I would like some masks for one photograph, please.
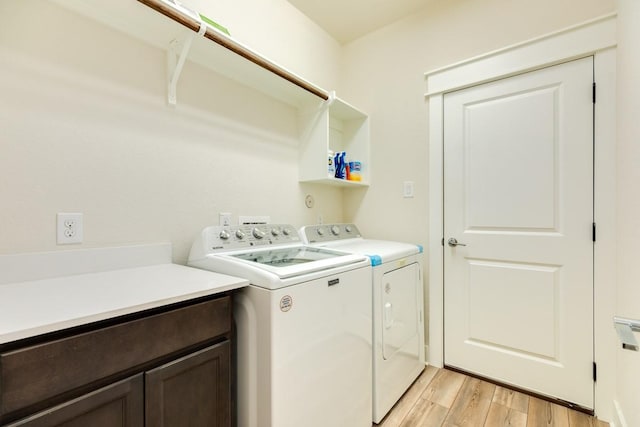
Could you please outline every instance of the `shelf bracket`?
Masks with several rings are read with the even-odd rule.
[[[194,38],[197,36],[201,37],[206,33],[207,25],[201,20],[199,20],[199,31],[196,33],[191,31],[187,34],[182,43],[176,39],[172,40],[169,44],[167,55],[168,77],[168,104],[171,106],[175,106],[177,102],[177,84],[192,43]]]

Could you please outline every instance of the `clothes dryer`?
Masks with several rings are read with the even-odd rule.
[[[391,241],[364,239],[355,224],[324,224],[301,227],[300,232],[301,237],[306,244],[325,247],[368,256],[372,266],[371,284],[373,307],[373,379],[373,409],[372,418],[375,423],[379,423],[420,374],[425,367],[422,261],[422,246]]]

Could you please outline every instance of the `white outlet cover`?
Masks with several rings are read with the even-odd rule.
[[[57,244],[61,245],[64,244],[73,244],[82,243],[83,239],[83,213],[57,213]]]
[[[231,220],[232,214],[230,213],[224,212],[220,212],[219,215],[219,225],[222,226],[231,226]]]

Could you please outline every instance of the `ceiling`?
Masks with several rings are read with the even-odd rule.
[[[302,0],[287,0],[294,6],[315,22],[337,40],[344,44],[356,39],[374,30],[382,27],[408,15],[426,6],[429,0]]]

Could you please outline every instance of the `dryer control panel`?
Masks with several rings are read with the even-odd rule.
[[[358,238],[362,237],[358,229],[355,224],[321,224],[317,225],[305,226],[300,231],[306,243],[312,244],[335,241],[354,238]]]

